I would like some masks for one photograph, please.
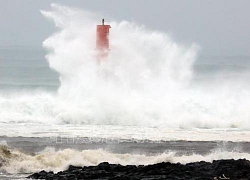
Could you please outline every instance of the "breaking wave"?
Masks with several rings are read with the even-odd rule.
[[[193,66],[196,59],[198,48],[197,44],[184,45],[176,42],[166,33],[150,30],[145,27],[134,22],[123,21],[119,22],[111,20],[110,47],[110,56],[107,62],[100,64],[96,63],[95,48],[95,29],[100,20],[100,15],[93,13],[52,3],[50,11],[41,11],[44,16],[56,24],[57,31],[44,41],[43,46],[48,50],[47,58],[50,67],[59,74],[60,86],[57,93],[39,92],[32,92],[5,94],[0,95],[0,122],[36,122],[66,124],[139,125],[137,126],[162,126],[180,128],[250,128],[249,119],[250,95],[248,86],[242,85],[241,81],[223,78],[219,76],[215,82],[193,84]]]
[[[205,161],[212,162],[213,160],[224,159],[231,159],[232,157],[235,159],[240,159],[245,158],[249,160],[250,158],[250,154],[246,153],[222,150],[218,149],[206,155],[195,154],[185,155],[179,155],[175,152],[165,152],[161,154],[148,155],[142,154],[120,154],[109,152],[105,150],[101,149],[95,150],[84,150],[80,151],[72,149],[56,150],[52,148],[47,148],[39,153],[33,154],[27,154],[18,150],[11,148],[6,145],[0,145],[0,172],[9,173],[30,173],[39,171],[43,170],[50,171],[57,171],[66,170],[69,165],[84,166],[97,165],[102,162],[108,162],[113,164],[132,165],[145,165],[163,162],[182,163],[186,163],[200,161]]]

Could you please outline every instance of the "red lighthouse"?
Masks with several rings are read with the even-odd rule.
[[[97,57],[98,62],[106,61],[109,55],[109,29],[112,27],[109,25],[104,25],[104,19],[102,19],[102,25],[97,25],[96,40]]]

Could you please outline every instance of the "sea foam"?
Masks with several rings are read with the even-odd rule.
[[[250,158],[250,154],[236,151],[228,151],[224,149],[216,149],[210,153],[205,155],[196,154],[182,155],[178,155],[178,153],[171,151],[167,151],[163,153],[159,154],[150,155],[142,154],[125,154],[113,153],[102,149],[92,150],[82,150],[82,151],[71,149],[56,150],[49,147],[38,153],[34,154],[26,154],[22,152],[4,145],[0,145],[0,164],[1,162],[0,172],[17,173],[29,173],[36,172],[41,170],[52,171],[56,171],[56,172],[67,169],[69,165],[82,166],[88,166],[97,165],[102,162],[108,162],[113,164],[132,165],[145,165],[158,163],[163,162],[170,162],[175,163],[179,162],[184,164],[187,163],[199,161],[203,161],[212,162],[213,160],[224,159],[231,159],[232,157],[235,159],[240,159],[245,158],[249,160]]]

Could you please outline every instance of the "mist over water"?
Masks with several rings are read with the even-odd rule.
[[[182,101],[182,93],[184,88],[187,87],[192,76],[192,64],[195,59],[196,53],[196,46],[185,47],[177,44],[170,39],[166,34],[150,31],[134,23],[124,21],[120,22],[110,22],[111,27],[110,44],[111,51],[109,60],[100,64],[97,63],[95,51],[95,39],[96,25],[99,24],[98,19],[92,14],[52,4],[53,12],[42,12],[46,17],[53,20],[59,29],[58,32],[44,41],[44,47],[51,50],[47,57],[51,68],[55,69],[59,73],[61,85],[58,94],[63,110],[57,117],[62,121],[69,122],[102,124],[147,125],[157,124],[161,123],[165,124],[167,119],[172,117],[170,115]]]
[[[250,129],[249,121],[250,115],[248,108],[250,103],[249,98],[249,88],[247,84],[248,72],[242,72],[238,78],[223,76],[223,72],[219,74],[214,74],[215,79],[197,78],[194,71],[194,67],[199,49],[198,45],[194,43],[190,45],[177,43],[166,33],[150,30],[145,27],[134,22],[123,21],[119,22],[111,20],[107,22],[112,27],[110,31],[110,56],[108,61],[98,64],[96,60],[95,42],[96,38],[96,25],[99,24],[102,16],[95,13],[59,5],[52,3],[50,11],[40,11],[43,15],[55,24],[58,30],[44,41],[43,45],[47,52],[46,58],[51,69],[55,70],[59,75],[60,85],[56,93],[46,91],[22,92],[7,94],[2,93],[0,97],[0,108],[1,122],[23,122],[61,124],[121,125],[132,125],[156,127],[183,128],[229,128]]]

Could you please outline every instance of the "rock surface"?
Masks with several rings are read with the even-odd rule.
[[[131,165],[124,166],[117,164],[110,164],[106,162],[100,164],[96,166],[91,166],[79,167],[70,165],[68,169],[57,173],[42,171],[41,172],[32,174],[27,178],[36,179],[61,180],[94,179],[100,179],[104,180],[108,179],[113,180],[139,180],[143,179],[146,180],[163,179],[176,180],[174,179],[183,180],[191,179],[198,180],[218,180],[222,179],[239,180],[245,180],[250,179],[250,161],[245,159],[235,160],[231,159],[229,160],[216,160],[211,163],[202,161],[200,162],[189,163],[184,165],[179,163],[176,164],[167,162],[144,166],[144,165],[137,166]]]

